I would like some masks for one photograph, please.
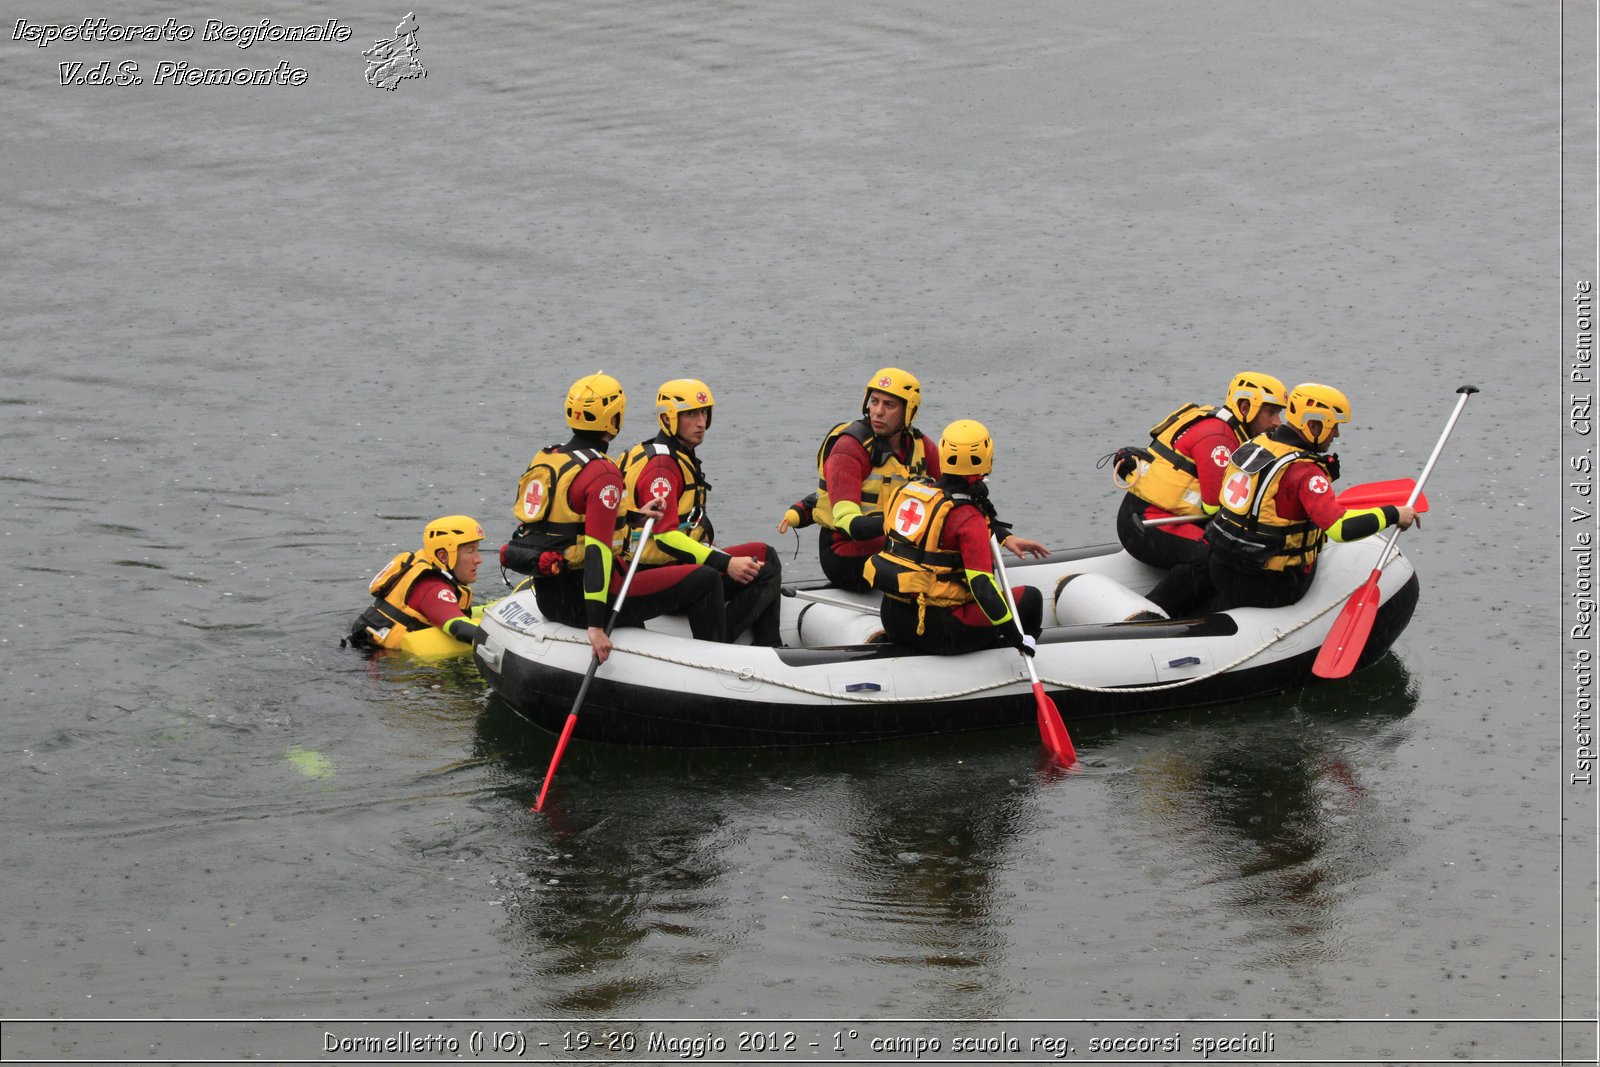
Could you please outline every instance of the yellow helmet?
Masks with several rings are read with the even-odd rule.
[[[423,555],[431,560],[436,559],[435,550],[445,548],[447,555],[446,568],[453,571],[456,566],[460,546],[472,542],[482,541],[485,535],[481,525],[474,519],[465,515],[451,515],[436,519],[426,525],[423,537]]]
[[[676,435],[679,415],[701,409],[707,409],[707,425],[710,426],[714,398],[708,385],[699,379],[674,379],[661,385],[656,396],[656,408],[661,425],[669,435]]]
[[[565,409],[568,425],[575,429],[610,433],[614,435],[620,432],[626,404],[626,399],[620,381],[602,371],[579,379],[572,386],[567,394]]]
[[[1290,390],[1283,420],[1313,446],[1322,446],[1331,441],[1335,426],[1351,420],[1351,405],[1345,394],[1336,388],[1318,383],[1303,383]]]
[[[1225,401],[1225,407],[1233,413],[1241,425],[1259,413],[1263,405],[1275,405],[1283,408],[1286,404],[1286,391],[1281,379],[1260,372],[1244,371],[1235,376],[1230,384]],[[1248,417],[1240,408],[1243,401],[1250,401],[1250,408]]]
[[[994,449],[992,438],[984,425],[976,420],[962,419],[951,423],[944,430],[939,440],[938,451],[941,474],[968,475],[987,475],[993,471]]]
[[[919,379],[908,371],[893,367],[885,367],[876,372],[866,387],[863,399],[862,414],[867,414],[871,393],[877,391],[904,401],[906,408],[904,423],[908,428],[912,425],[921,403],[921,387]]]

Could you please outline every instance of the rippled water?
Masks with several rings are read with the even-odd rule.
[[[1548,5],[1004,4],[482,4],[416,12],[426,78],[375,92],[358,53],[405,14],[364,0],[332,13],[354,29],[348,44],[0,44],[13,115],[0,157],[7,254],[0,437],[13,624],[1,640],[8,853],[0,973],[11,1018],[1104,1019],[1279,1024],[1280,1056],[1558,1058],[1562,1015],[1593,1014],[1590,918],[1591,869],[1561,850],[1564,749],[1557,628],[1555,366],[1560,12]],[[559,394],[575,376],[604,366],[634,397],[627,434],[645,435],[650,389],[685,372],[710,381],[720,404],[705,455],[724,537],[769,539],[782,507],[806,489],[816,440],[885,362],[923,375],[926,428],[970,415],[996,429],[995,497],[1024,532],[1062,547],[1111,539],[1115,492],[1093,462],[1186,399],[1208,400],[1241,364],[1345,386],[1357,411],[1340,453],[1352,481],[1415,474],[1464,380],[1483,387],[1429,485],[1435,509],[1407,549],[1424,583],[1420,612],[1390,659],[1347,683],[1190,715],[1074,725],[1086,769],[1059,781],[1037,774],[1032,731],[798,752],[682,753],[574,745],[549,819],[527,815],[553,742],[487,696],[472,666],[368,662],[335,646],[372,573],[436,514],[467,510],[504,538],[513,486],[529,455],[560,433]],[[57,62],[101,58],[307,67],[302,88],[61,87]],[[100,1030],[7,1030],[14,1055],[145,1054]],[[315,1056],[314,1033],[266,1027],[247,1041],[262,1056]],[[209,1036],[172,1025],[149,1055],[219,1055]],[[330,15],[274,2],[230,17],[298,22]],[[66,22],[106,11],[35,3],[9,17]],[[119,4],[118,20],[161,21],[173,7]],[[1592,1026],[1565,1034],[1566,1048],[1592,1056]],[[789,572],[818,576],[810,538]]]

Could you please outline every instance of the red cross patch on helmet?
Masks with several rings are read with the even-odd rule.
[[[878,385],[886,389],[891,387],[893,383],[891,377],[885,375],[878,378]]]
[[[709,395],[703,390],[696,393],[696,398],[699,403],[703,405],[709,403]]]

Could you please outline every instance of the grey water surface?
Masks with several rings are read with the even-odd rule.
[[[1553,4],[1053,2],[466,2],[415,10],[422,76],[374,89],[361,54],[407,13],[369,0],[209,10],[153,0],[98,7],[25,1],[8,9],[3,58],[0,519],[11,607],[0,643],[6,865],[0,873],[0,1009],[8,1020],[290,1020],[252,1027],[6,1024],[8,1057],[317,1057],[337,1020],[527,1020],[655,1020],[742,1020],[830,1044],[850,1021],[894,1034],[1012,1032],[1069,1034],[1082,1061],[1097,1036],[1274,1032],[1277,1058],[1396,1062],[1592,1058],[1593,1000],[1593,932],[1562,893],[1592,898],[1593,869],[1564,856],[1557,433],[1561,9]],[[1021,531],[1059,548],[1112,540],[1116,489],[1094,462],[1188,399],[1215,403],[1228,376],[1245,367],[1342,386],[1356,409],[1339,451],[1351,482],[1416,475],[1464,381],[1482,388],[1429,482],[1432,513],[1403,543],[1423,583],[1419,613],[1389,659],[1349,681],[1183,715],[1074,725],[1082,773],[1042,776],[1032,730],[803,751],[682,752],[574,744],[547,817],[528,814],[553,743],[489,697],[472,664],[367,660],[337,645],[373,573],[437,514],[470,512],[500,541],[527,457],[562,434],[560,397],[574,377],[603,367],[630,390],[625,440],[648,437],[654,385],[685,374],[709,381],[719,405],[704,449],[720,535],[780,546],[792,577],[819,578],[813,545],[773,531],[784,506],[807,490],[818,435],[855,411],[868,374],[888,363],[922,375],[925,429],[975,416],[997,436],[996,500]],[[348,42],[26,42],[11,20],[68,24],[101,15],[126,24],[342,20]],[[308,72],[301,86],[155,85],[158,62],[268,69],[283,59]],[[62,85],[61,62],[137,62],[143,85]],[[504,589],[486,565],[478,595]]]

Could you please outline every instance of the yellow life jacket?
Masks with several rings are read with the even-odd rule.
[[[676,443],[676,439],[662,432],[655,438],[635,446],[628,451],[621,464],[625,480],[625,501],[630,509],[637,498],[636,489],[644,468],[649,461],[659,456],[671,455],[678,464],[683,483],[683,490],[678,499],[677,529],[698,543],[711,543],[715,536],[706,508],[710,486],[705,480],[698,458],[691,452]],[[674,564],[684,562],[664,552],[651,538],[653,542],[643,547],[639,560],[640,566],[654,566]],[[639,551],[637,545],[630,542],[630,554]],[[657,528],[656,535],[667,531]]]
[[[924,480],[900,484],[888,501],[884,548],[867,560],[863,574],[867,581],[893,599],[919,604],[919,634],[922,630],[923,613],[927,606],[956,607],[975,599],[967,584],[961,552],[939,548],[945,523],[955,507],[973,502],[966,494],[949,493]]]
[[[1217,417],[1217,408],[1186,403],[1150,430],[1152,440],[1147,448],[1148,461],[1141,459],[1127,486],[1127,491],[1149,504],[1174,514],[1199,515],[1203,512],[1197,465],[1193,459],[1178,451],[1175,446],[1177,438],[1206,418],[1219,417],[1233,430],[1237,443],[1245,443],[1245,432],[1230,412]]]
[[[513,512],[520,523],[512,539],[537,554],[547,551],[560,551],[569,570],[579,570],[583,567],[585,516],[572,508],[569,495],[572,483],[590,462],[614,463],[606,453],[597,449],[550,446],[534,456],[521,479]],[[626,509],[619,504],[612,546],[613,555],[620,555],[625,543]]]
[[[1272,572],[1313,564],[1324,538],[1324,531],[1309,519],[1286,519],[1276,512],[1276,494],[1285,472],[1294,462],[1311,461],[1322,467],[1320,456],[1292,443],[1276,440],[1266,433],[1235,450],[1223,478],[1219,511],[1212,517],[1207,530],[1212,553]]]
[[[447,582],[457,595],[463,614],[469,613],[472,599],[472,590],[460,584],[453,575],[437,563],[416,552],[404,552],[394,557],[372,580],[368,589],[375,598],[373,605],[357,620],[355,630],[364,629],[379,648],[400,648],[408,632],[434,628],[434,623],[421,613],[407,605],[406,599],[416,582],[429,573]]]
[[[870,515],[882,512],[884,503],[896,487],[927,474],[928,441],[920,431],[909,427],[903,431],[912,440],[909,461],[902,460],[893,448],[872,434],[870,424],[865,418],[851,422],[839,424],[827,433],[817,455],[818,491],[812,517],[815,522],[830,529],[836,528],[826,482],[825,463],[834,443],[842,436],[851,436],[867,450],[872,469],[862,486],[861,499],[861,514]]]

